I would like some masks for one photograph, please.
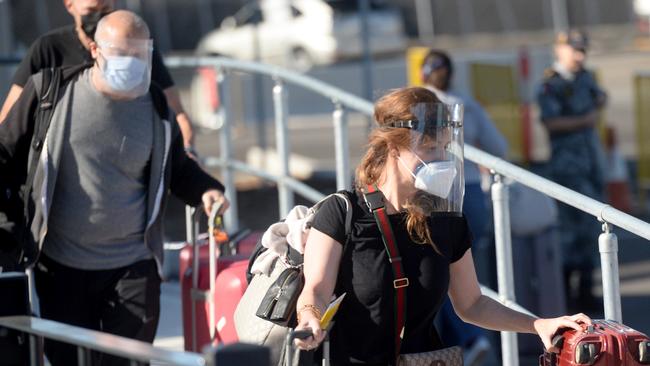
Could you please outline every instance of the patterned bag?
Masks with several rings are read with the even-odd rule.
[[[463,359],[462,348],[455,346],[434,351],[417,353],[403,354],[399,355],[399,361],[398,366],[463,366]]]

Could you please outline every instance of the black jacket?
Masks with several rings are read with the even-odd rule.
[[[200,205],[202,193],[210,189],[224,190],[223,185],[201,169],[195,161],[187,156],[184,150],[181,133],[161,89],[152,84],[150,91],[156,111],[157,120],[154,124],[154,136],[152,153],[149,164],[147,203],[147,223],[145,231],[145,243],[153,254],[161,270],[163,256],[163,244],[162,221],[167,195],[169,191],[189,205]],[[65,117],[72,99],[69,86],[77,81],[79,73],[92,65],[62,68],[62,81],[52,120],[45,139],[45,144],[37,162],[36,174],[28,199],[29,219],[23,245],[23,264],[30,265],[35,262],[43,244],[43,240],[47,229],[47,217],[54,190],[61,147],[65,143],[63,136],[67,121]],[[27,83],[20,97],[9,113],[4,123],[0,124],[0,177],[10,177],[10,185],[24,184],[26,175],[29,155],[34,152],[31,141],[34,132],[35,112],[38,106],[38,99],[34,85],[34,78],[39,79],[36,73]]]

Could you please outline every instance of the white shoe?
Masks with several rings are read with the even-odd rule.
[[[464,366],[480,366],[486,358],[491,347],[489,342],[485,336],[481,336],[474,341],[470,347],[464,353]]]

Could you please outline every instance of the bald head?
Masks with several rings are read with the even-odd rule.
[[[117,10],[105,16],[99,21],[95,35],[96,42],[107,42],[111,43],[116,41],[135,40],[145,40],[150,38],[150,32],[148,27],[144,20],[134,13],[126,10]]]

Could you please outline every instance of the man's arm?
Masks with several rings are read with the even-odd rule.
[[[554,133],[570,132],[580,130],[586,128],[596,126],[598,119],[598,109],[582,115],[574,116],[569,116],[563,115],[562,100],[563,96],[561,94],[551,82],[546,81],[542,84],[538,93],[538,103],[541,115],[541,119],[549,132]]]
[[[180,99],[178,92],[174,85],[169,87],[163,90],[167,100],[170,107],[176,114],[176,120],[181,131],[183,138],[183,143],[185,148],[191,148],[193,145],[193,130],[191,122],[189,118],[184,110],[182,105]]]
[[[596,110],[580,116],[561,117],[557,117],[545,119],[542,120],[549,131],[550,132],[568,132],[580,130],[586,128],[595,126],[598,121],[599,112]]]
[[[0,112],[0,124],[2,124],[7,116],[10,110],[15,103],[19,98],[22,92],[23,88],[15,84],[12,84],[4,103]]]
[[[4,168],[0,170],[0,175],[5,174],[4,167],[10,165],[22,171],[26,171],[27,159],[29,148],[34,126],[33,116],[37,107],[37,98],[32,79],[30,78],[20,96],[9,110],[5,119],[4,123],[0,124],[0,165]]]
[[[212,177],[200,167],[196,161],[188,156],[184,151],[182,139],[179,128],[174,124],[170,122],[172,129],[172,140],[170,149],[171,167],[172,177],[171,175],[170,189],[173,194],[189,205],[195,206],[205,201],[204,193],[213,190],[217,190],[223,194],[225,190],[224,186],[217,180]]]

